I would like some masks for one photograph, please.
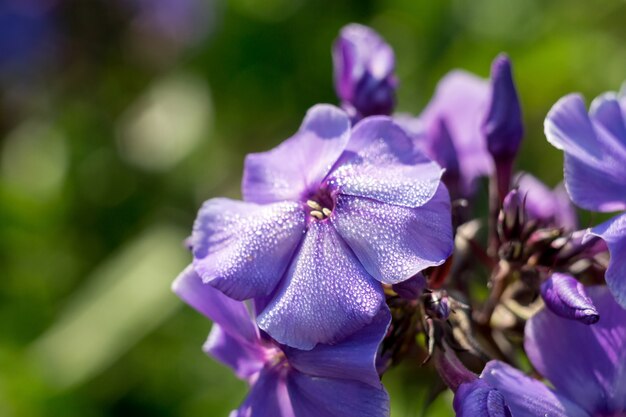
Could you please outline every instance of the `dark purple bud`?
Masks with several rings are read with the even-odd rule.
[[[428,316],[435,319],[443,320],[447,320],[450,314],[451,309],[449,300],[447,294],[444,290],[436,290],[431,292],[424,294],[424,304],[425,310]]]
[[[498,231],[502,241],[508,241],[512,239],[519,239],[525,222],[523,197],[517,189],[513,189],[507,193],[503,201],[501,210],[498,219]]]
[[[523,127],[520,103],[513,79],[510,60],[505,54],[501,54],[493,61],[491,73],[491,99],[486,118],[483,123],[482,130],[487,140],[487,147],[496,162],[502,158],[512,160],[516,155],[523,137]]]
[[[592,301],[586,293],[583,285],[570,275],[559,273],[554,273],[541,285],[541,294],[547,307],[555,314],[564,318],[576,320],[586,324],[594,324],[600,319],[599,315]]]
[[[506,54],[501,54],[493,61],[491,73],[491,96],[486,117],[482,125],[482,130],[487,142],[487,147],[495,162],[499,197],[502,199],[509,189],[512,172],[512,166],[523,136],[523,125],[520,105],[512,74],[511,64]]]
[[[334,76],[335,88],[345,110],[349,113],[353,120],[372,115],[390,115],[395,109],[397,81],[394,73],[395,69],[395,59],[393,50],[376,32],[365,26],[357,24],[351,24],[346,26],[341,30],[339,38],[335,42],[333,48]]]
[[[426,280],[424,276],[419,272],[418,274],[409,279],[397,284],[394,284],[392,287],[395,292],[402,298],[410,300],[414,300],[420,297],[426,285]]]

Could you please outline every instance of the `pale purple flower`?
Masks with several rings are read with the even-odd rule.
[[[525,349],[532,364],[539,373],[552,383],[554,391],[542,383],[525,375],[520,371],[498,361],[492,361],[486,366],[479,379],[461,385],[457,392],[454,405],[458,416],[471,416],[471,410],[485,409],[494,413],[485,415],[503,416],[499,401],[494,401],[490,406],[489,399],[496,395],[480,395],[480,391],[495,391],[500,394],[513,417],[620,417],[626,415],[626,328],[626,311],[617,304],[606,287],[588,287],[588,294],[602,318],[597,324],[591,326],[559,317],[546,308],[534,316],[527,324],[525,332]]]
[[[373,115],[390,115],[395,109],[397,81],[395,74],[395,59],[393,50],[380,35],[370,28],[359,24],[350,24],[343,28],[333,46],[334,78],[336,92],[344,108],[354,120]]]
[[[233,369],[237,376],[250,383],[250,392],[238,410],[232,412],[231,417],[382,417],[389,416],[389,398],[381,383],[375,367],[375,360],[379,346],[387,330],[391,318],[388,309],[379,310],[372,322],[338,344],[332,345],[317,345],[313,350],[303,351],[287,347],[274,342],[256,327],[253,316],[244,302],[233,300],[205,283],[190,265],[175,281],[173,289],[186,303],[212,320],[214,324],[208,339],[203,348],[205,352]]]
[[[565,182],[567,190],[574,203],[583,208],[594,211],[607,212],[626,210],[626,99],[613,93],[607,93],[593,100],[588,114],[581,95],[573,94],[564,97],[557,102],[550,111],[545,121],[545,133],[550,143],[565,152]],[[626,308],[626,214],[621,214],[590,230],[590,235],[598,236],[605,241],[611,254],[610,262],[605,276],[607,284],[620,304]]]
[[[441,168],[413,149],[412,141],[390,118],[381,116],[366,118],[352,128],[345,112],[331,105],[317,105],[308,112],[299,131],[272,151],[247,155],[242,186],[244,202],[220,198],[209,200],[202,206],[195,223],[191,241],[194,267],[203,280],[233,298],[241,300],[268,296],[269,301],[257,318],[259,326],[278,342],[302,349],[311,349],[318,343],[334,343],[357,331],[372,320],[385,302],[381,283],[395,284],[408,279],[427,267],[442,264],[452,251],[452,238],[449,195],[440,182]]]
[[[585,324],[594,324],[600,319],[599,315],[592,301],[587,294],[584,286],[580,282],[570,275],[561,273],[553,273],[541,286],[541,295],[547,307],[555,314],[561,317],[569,319],[577,320]]]

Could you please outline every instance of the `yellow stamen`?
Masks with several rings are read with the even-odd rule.
[[[332,213],[333,212],[329,209],[324,207],[323,209],[322,207],[322,212],[326,217],[330,217],[330,216]]]
[[[320,220],[324,219],[324,214],[321,212],[317,210],[313,210],[309,213],[314,217],[315,217]]]
[[[311,200],[307,200],[306,204],[312,209],[315,210],[319,211],[322,210],[322,206],[318,203],[315,201]]]

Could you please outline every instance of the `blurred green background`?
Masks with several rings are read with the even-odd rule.
[[[336,102],[332,84],[330,46],[342,25],[355,21],[375,27],[395,48],[400,82],[399,111],[418,114],[428,101],[439,78],[452,68],[464,68],[487,77],[491,60],[500,50],[510,53],[524,109],[527,135],[519,165],[554,186],[562,177],[561,155],[544,141],[542,120],[552,104],[565,93],[578,90],[590,99],[603,91],[619,89],[626,76],[626,2],[602,0],[473,0],[469,1],[367,0],[0,0],[0,416],[178,416],[226,416],[244,397],[245,384],[200,351],[211,324],[184,305],[170,291],[170,283],[190,259],[182,243],[203,200],[220,195],[238,198],[243,155],[273,147],[296,130],[307,108],[318,102]],[[392,397],[393,416],[451,416],[449,394],[441,397],[425,411],[424,405],[432,380],[428,371],[412,364],[411,369],[395,370],[384,378]]]

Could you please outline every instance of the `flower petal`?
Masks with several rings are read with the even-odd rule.
[[[250,154],[246,157],[242,185],[243,200],[259,203],[266,203],[286,200],[297,201],[317,186],[343,152],[350,136],[350,122],[345,112],[332,105],[321,104],[313,107],[309,110],[298,132],[275,148],[266,152]]]
[[[404,281],[428,267],[442,264],[452,252],[453,243],[449,196],[444,186],[440,185],[439,189],[432,199],[420,207],[412,208],[381,203],[375,200],[344,195],[338,195],[336,206],[331,220],[338,232],[351,248],[369,273],[378,280],[384,283],[393,284]]]
[[[375,366],[375,360],[378,348],[385,335],[391,319],[390,311],[383,307],[371,323],[335,345],[318,344],[315,348],[309,351],[300,350],[287,347],[283,349],[290,365],[300,372],[311,376],[354,380],[368,384],[375,388],[381,388],[380,378]]]
[[[485,119],[490,93],[489,82],[465,71],[456,70],[447,74],[438,84],[433,98],[420,116],[424,123],[427,131],[435,131],[433,125],[443,120],[454,144],[463,180],[465,194],[471,193],[477,178],[490,174],[493,170],[493,161],[488,151],[485,137],[481,130],[481,123]],[[436,140],[427,136],[426,140]]]
[[[252,343],[259,340],[259,334],[252,316],[244,303],[230,298],[208,284],[204,283],[191,264],[178,276],[172,286],[173,291],[187,304],[223,328],[225,332],[236,335],[242,340]]]
[[[546,309],[535,315],[526,325],[525,338],[525,349],[531,361],[537,370],[552,382],[557,391],[579,404],[593,415],[613,415],[614,412],[626,410],[626,311],[617,304],[606,287],[587,287],[587,291],[600,315],[600,321],[592,326],[561,318]]]
[[[478,379],[469,383],[461,384],[455,394],[453,406],[456,413],[456,417],[473,417],[477,416],[492,417],[511,417],[511,413],[505,402],[503,395],[496,389],[490,386],[484,380]]]
[[[384,301],[381,285],[368,274],[328,221],[314,221],[310,225],[302,245],[273,300],[257,319],[259,327],[280,343],[296,348],[306,350],[313,348],[318,343],[334,343],[353,333],[372,321]]]
[[[299,204],[291,202],[276,203],[268,205],[260,205],[221,198],[206,201],[201,209],[195,222],[192,236],[193,262],[194,268],[204,281],[209,283],[230,297],[241,300],[267,295],[273,291],[287,267],[302,237],[305,225],[305,212]]]
[[[383,388],[374,388],[366,384],[348,380],[313,377],[294,371],[288,378],[288,388],[295,415],[299,417],[384,417],[389,416],[389,396]]]
[[[443,170],[434,162],[414,150],[413,143],[404,130],[388,117],[377,116],[364,119],[354,127],[351,139],[337,167],[329,176],[329,184],[336,186],[341,194],[370,198],[381,202],[412,207],[418,207],[430,200],[438,188]]]
[[[232,413],[229,417],[295,417],[289,398],[286,382],[284,376],[275,368],[263,369],[257,381],[252,386],[248,395],[239,409]]]
[[[605,276],[606,282],[616,300],[626,309],[626,213],[618,216],[591,229],[590,234],[595,235],[603,239],[606,243],[610,252],[610,261]]]
[[[545,121],[545,133],[550,143],[565,152],[565,176],[567,189],[573,201],[582,208],[598,211],[613,211],[626,209],[626,137],[615,137],[606,126],[613,126],[604,108],[610,106],[608,103],[602,104],[595,100],[593,108],[598,121],[592,121],[587,112],[582,97],[576,93],[560,99],[550,111]],[[605,97],[600,100],[610,100]],[[620,123],[614,120],[614,124]]]
[[[480,377],[490,386],[498,390],[504,398],[506,403],[514,417],[536,417],[540,416],[559,417],[591,417],[585,411],[569,400],[553,392],[542,383],[525,375],[518,370],[505,363],[497,361],[492,361],[487,364]]]
[[[251,343],[238,337],[237,333],[228,333],[219,324],[214,324],[207,340],[203,346],[203,351],[212,357],[233,369],[236,375],[242,379],[248,379],[258,373],[264,365],[267,351],[258,341]]]
[[[539,220],[550,225],[562,227],[569,231],[577,230],[576,212],[567,194],[561,186],[557,186],[554,190],[549,189],[545,184],[529,173],[519,173],[516,177],[515,182],[523,198],[526,212],[530,218]]]

